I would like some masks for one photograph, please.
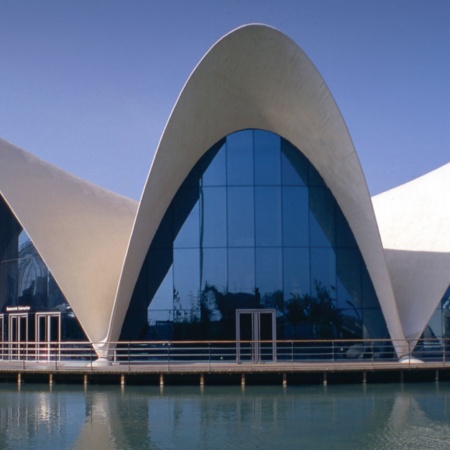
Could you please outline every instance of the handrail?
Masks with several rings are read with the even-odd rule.
[[[362,362],[369,363],[398,361],[394,344],[401,344],[407,349],[406,362],[421,360],[425,362],[431,361],[445,365],[447,360],[447,352],[450,347],[450,339],[420,339],[413,351],[408,341],[394,341],[390,339],[343,339],[321,340],[296,339],[280,340],[242,340],[213,340],[209,341],[191,340],[118,341],[102,343],[102,348],[106,348],[111,365],[127,365],[130,371],[132,366],[147,364],[162,364],[169,366],[182,363],[187,364],[201,363],[206,364],[256,364],[267,363],[290,364],[324,362],[335,364],[349,362]],[[95,351],[96,343],[84,341],[38,342],[12,342],[2,341],[0,345],[0,362],[18,363],[25,367],[31,364],[50,364],[57,368],[72,365],[94,365],[97,358]]]

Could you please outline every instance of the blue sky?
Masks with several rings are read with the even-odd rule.
[[[0,0],[0,137],[74,174],[127,196],[139,198],[158,142],[172,108],[187,78],[202,56],[220,37],[240,25],[257,22],[272,25],[291,37],[309,56],[326,81],[342,113],[354,141],[372,196],[417,177],[450,161],[450,1],[410,0],[279,0],[275,1],[215,0],[122,0]]]

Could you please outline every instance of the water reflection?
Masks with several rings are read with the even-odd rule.
[[[85,390],[80,386],[55,385],[51,391],[46,386],[23,385],[19,392],[14,384],[0,386],[0,449],[27,448],[34,449],[137,449],[258,448],[311,449],[328,448],[391,449],[416,448],[439,449],[448,448],[450,383],[425,384],[386,385],[318,386],[258,387],[248,386],[243,390],[238,386],[216,387],[166,387],[162,390],[158,387],[128,386],[121,390],[119,386],[90,386]]]

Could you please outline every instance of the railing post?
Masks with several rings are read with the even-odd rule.
[[[209,366],[211,363],[211,343],[212,342],[208,341],[208,346],[209,362]]]
[[[335,362],[335,343],[333,339],[332,342],[332,361]]]

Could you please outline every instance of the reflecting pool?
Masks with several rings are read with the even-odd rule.
[[[12,384],[0,384],[0,449],[215,449],[226,448],[249,449],[390,449],[444,449],[450,446],[450,383],[398,384],[317,386],[267,386],[185,387],[111,386],[53,385],[23,384],[20,388]]]

